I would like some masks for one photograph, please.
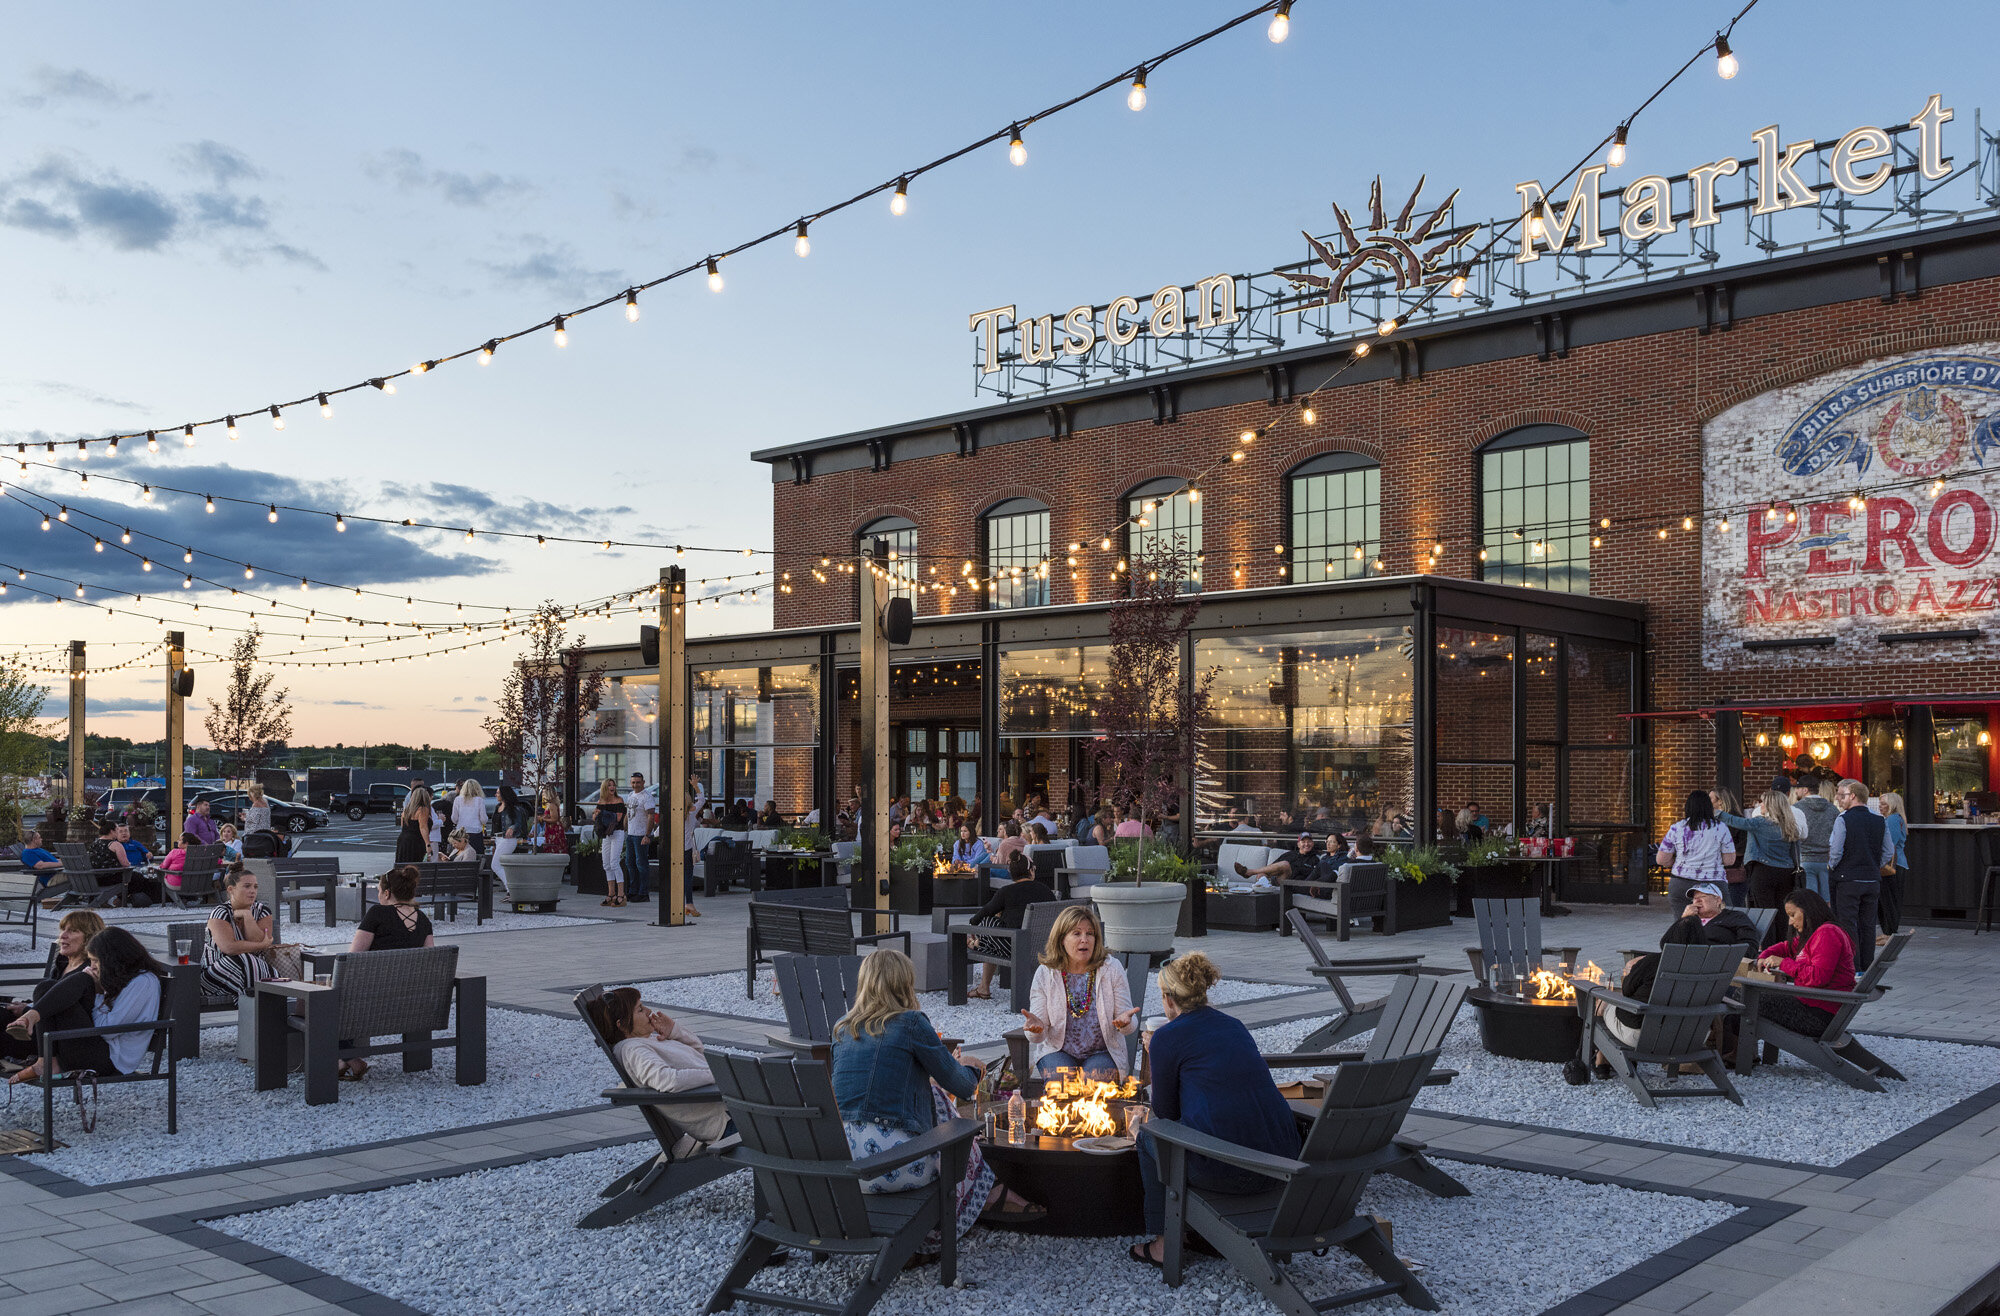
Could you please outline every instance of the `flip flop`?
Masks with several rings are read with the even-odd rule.
[[[1153,1258],[1150,1254],[1150,1242],[1131,1245],[1128,1249],[1128,1257],[1132,1260],[1156,1269],[1163,1269],[1163,1261]]]
[[[987,1000],[991,1000],[991,995],[990,991],[982,989],[968,989],[967,994],[968,998]]]
[[[1020,1226],[1036,1223],[1046,1219],[1049,1213],[1047,1207],[1027,1201],[1025,1206],[1019,1209],[1009,1210],[990,1207],[980,1213],[979,1219],[982,1223],[1005,1226]]]

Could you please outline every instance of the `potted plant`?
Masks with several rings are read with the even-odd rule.
[[[1181,800],[1183,775],[1195,758],[1199,725],[1208,708],[1214,672],[1183,681],[1180,658],[1201,605],[1189,583],[1194,571],[1192,557],[1180,539],[1171,544],[1155,543],[1131,559],[1130,596],[1112,606],[1109,617],[1110,649],[1105,697],[1095,711],[1104,735],[1086,744],[1116,794],[1144,819]],[[1189,902],[1185,874],[1194,867],[1170,846],[1148,845],[1143,834],[1135,840],[1130,868],[1091,888],[1091,898],[1104,924],[1106,946],[1114,952],[1168,952]],[[1156,877],[1151,854],[1174,855],[1173,877]]]
[[[150,850],[154,848],[157,837],[158,808],[148,803],[141,803],[130,809],[125,816],[131,831],[132,837]]]
[[[813,852],[822,851],[828,848],[827,836],[818,827],[789,827],[782,830],[776,839],[778,846],[797,850]]]
[[[1390,872],[1384,929],[1385,934],[1449,925],[1454,909],[1453,899],[1454,885],[1461,872],[1436,846],[1420,846],[1387,853],[1382,859]]]
[[[1471,901],[1475,899],[1507,899],[1540,898],[1539,866],[1514,864],[1509,861],[1518,855],[1518,843],[1505,835],[1494,835],[1466,844],[1461,862],[1464,872],[1457,886],[1457,913],[1470,918],[1472,912]]]
[[[602,839],[587,833],[574,843],[570,855],[576,887],[579,894],[604,894],[608,890],[604,873],[601,853]]]

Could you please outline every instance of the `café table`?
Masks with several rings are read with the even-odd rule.
[[[254,1021],[256,1044],[254,1090],[273,1091],[287,1087],[294,1049],[305,1055],[335,1047],[339,1039],[333,1036],[336,1022],[330,1010],[308,1011],[304,1017],[310,1033],[302,1038],[289,1027],[290,1003],[333,990],[329,984],[289,981],[265,980],[257,983],[254,999]],[[330,1065],[319,1069],[307,1065],[304,1076],[305,1100],[309,1106],[337,1102],[338,1069]]]

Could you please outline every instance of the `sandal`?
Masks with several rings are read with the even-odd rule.
[[[972,999],[991,1000],[991,994],[988,989],[968,989],[966,995]]]
[[[615,905],[615,899],[611,897],[608,897],[600,902],[601,907],[609,907]]]
[[[1010,1190],[1003,1192],[1001,1203],[983,1209],[978,1218],[981,1223],[1005,1226],[1018,1226],[1038,1223],[1049,1215],[1047,1207],[1024,1199]],[[1015,1209],[1005,1209],[1005,1203],[1008,1197],[1012,1197],[1021,1205]]]
[[[1155,1258],[1150,1254],[1151,1243],[1149,1242],[1134,1244],[1128,1248],[1128,1256],[1131,1260],[1147,1265],[1156,1269],[1163,1269],[1163,1261]]]
[[[338,1074],[339,1081],[361,1081],[369,1070],[369,1067],[365,1061],[354,1061],[355,1068],[343,1067]]]

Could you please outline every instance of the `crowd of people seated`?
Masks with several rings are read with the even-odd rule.
[[[158,1017],[167,972],[124,927],[107,927],[96,913],[80,910],[64,916],[56,957],[48,976],[35,985],[29,999],[8,1003],[9,1019],[0,1056],[9,1070],[9,1085],[40,1083],[44,1035],[146,1021]],[[129,1074],[144,1066],[153,1035],[142,1030],[114,1035],[52,1039],[51,1048],[54,1074],[82,1071]]]

